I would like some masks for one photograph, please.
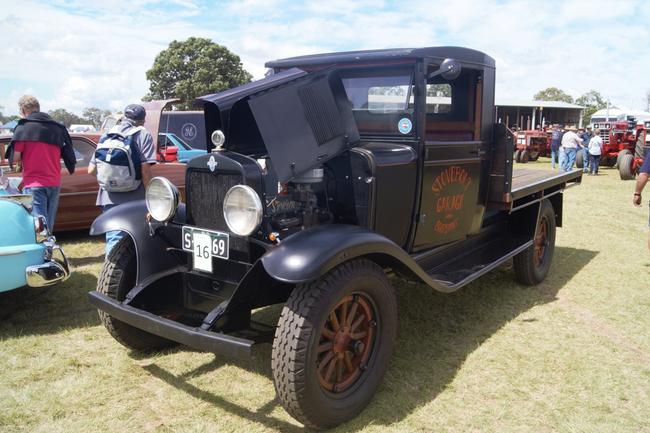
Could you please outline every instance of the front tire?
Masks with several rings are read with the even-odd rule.
[[[98,279],[97,291],[117,301],[123,301],[129,291],[135,284],[137,268],[137,261],[134,243],[128,234],[122,238],[111,250],[106,258]],[[115,319],[102,310],[98,310],[100,319],[107,330],[116,340],[128,348],[140,351],[150,351],[163,348],[173,344],[170,340],[151,334]]]
[[[554,208],[548,200],[542,200],[539,219],[536,229],[533,245],[517,255],[513,259],[513,265],[515,272],[516,280],[520,283],[527,285],[536,285],[542,282],[546,277],[550,268],[554,252],[556,225]]]
[[[393,288],[382,269],[370,260],[360,259],[340,265],[316,281],[298,286],[293,290],[282,311],[276,331],[272,351],[272,365],[274,384],[278,397],[289,414],[307,426],[317,428],[330,428],[351,419],[364,409],[371,399],[388,366],[395,340],[397,324],[397,305]]]

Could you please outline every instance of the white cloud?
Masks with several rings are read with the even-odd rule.
[[[47,109],[62,107],[80,113],[85,106],[118,108],[143,96],[149,88],[144,74],[158,53],[174,39],[182,40],[190,36],[209,37],[240,55],[245,68],[257,78],[263,77],[267,60],[312,53],[344,50],[443,45],[468,46],[485,52],[497,60],[497,96],[529,100],[535,92],[554,85],[576,96],[595,88],[616,104],[643,109],[645,92],[650,89],[650,59],[645,55],[650,37],[650,10],[643,1],[620,1],[613,7],[611,0],[535,2],[531,1],[459,0],[451,2],[436,0],[417,0],[398,2],[364,0],[352,2],[341,0],[302,3],[286,0],[244,0],[206,4],[198,0],[146,0],[89,2],[57,0],[48,4],[31,0],[4,6],[0,16],[0,43],[4,67],[0,69],[0,102],[8,113],[14,111],[16,97],[29,89],[45,93],[42,98]]]

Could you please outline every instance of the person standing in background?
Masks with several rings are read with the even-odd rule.
[[[565,154],[564,163],[560,168],[562,170],[567,171],[565,172],[571,171],[575,162],[577,152],[582,146],[582,140],[576,133],[577,130],[575,126],[570,126],[564,134],[562,138],[561,144]]]
[[[580,136],[582,140],[583,146],[582,150],[583,154],[583,172],[588,174],[590,165],[589,150],[589,144],[591,139],[593,135],[590,126],[588,126],[585,131],[584,130]]]
[[[101,137],[96,151],[92,158],[88,167],[88,173],[97,176],[100,184],[96,204],[105,212],[120,204],[145,198],[145,187],[151,179],[151,165],[156,163],[155,149],[152,134],[143,127],[146,114],[145,108],[137,104],[129,104],[124,111],[124,116],[120,123],[114,127]],[[110,152],[102,148],[102,142],[117,137],[123,141],[124,146],[130,149],[132,162],[135,170],[132,188],[122,189],[118,191],[111,189],[111,184],[125,181],[111,174],[110,163]],[[108,231],[106,235],[105,252],[107,256],[111,250],[126,233],[122,231]]]
[[[14,131],[14,135],[7,151],[7,155],[10,165],[16,164],[22,166],[23,176],[24,193],[32,195],[32,213],[35,217],[40,215],[45,218],[49,229],[53,232],[59,199],[61,180],[61,157],[71,175],[75,172],[76,159],[70,137],[64,125],[55,121],[46,113],[40,112],[40,103],[34,96],[24,95],[19,99],[18,104],[21,117]]]
[[[590,140],[587,147],[588,151],[589,159],[590,175],[598,175],[599,164],[600,158],[602,151],[603,140],[600,136],[600,130],[596,128],[595,134]]]
[[[559,151],[561,143],[562,132],[557,124],[554,124],[552,128],[551,137],[551,165],[554,170],[556,166],[556,161],[559,155]]]

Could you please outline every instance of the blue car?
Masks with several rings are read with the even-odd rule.
[[[21,194],[17,191],[15,183],[20,181],[20,177],[8,179],[3,176],[0,168],[0,219],[2,226],[0,233],[0,293],[25,286],[36,287],[42,287],[65,281],[70,275],[67,259],[62,249],[58,246],[48,230],[43,216],[33,217],[31,213],[31,195]]]
[[[158,137],[159,148],[165,148],[168,146],[175,146],[177,149],[177,158],[179,162],[186,162],[195,157],[206,154],[206,149],[197,149],[193,148],[173,133],[159,133]]]

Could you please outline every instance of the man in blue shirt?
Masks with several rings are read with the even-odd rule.
[[[585,131],[583,130],[580,135],[580,137],[583,141],[583,145],[582,150],[577,150],[583,152],[583,172],[588,174],[589,170],[589,155],[588,148],[589,142],[593,135],[590,126],[588,126]]]
[[[642,192],[644,188],[648,181],[650,174],[650,151],[645,156],[643,164],[639,170],[639,174],[637,177],[633,201],[633,204],[638,207],[641,206],[642,198]],[[650,250],[650,233],[649,231],[648,242],[648,247]],[[650,220],[649,222],[649,228],[650,226]]]

